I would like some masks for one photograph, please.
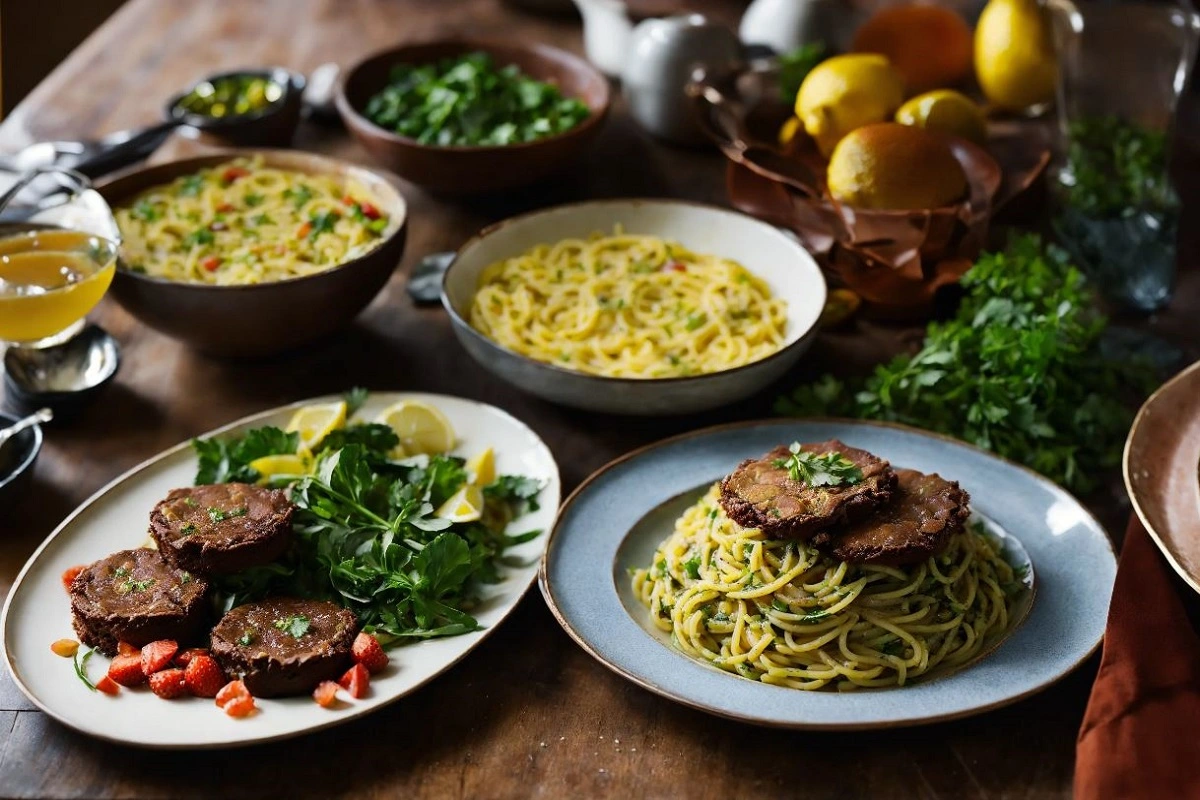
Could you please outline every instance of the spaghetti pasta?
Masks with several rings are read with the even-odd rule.
[[[962,666],[972,660],[1009,628],[1016,600],[1025,583],[982,529],[970,527],[953,536],[944,551],[918,564],[903,568],[869,564],[856,565],[831,559],[809,545],[796,540],[770,539],[729,519],[721,507],[719,484],[680,517],[671,536],[658,548],[651,568],[634,570],[631,584],[658,628],[671,632],[673,644],[686,654],[752,680],[800,689],[902,686],[940,667]]]
[[[609,377],[646,379],[695,375],[730,369],[763,359],[783,347],[787,322],[785,302],[773,296],[767,284],[733,260],[695,253],[679,244],[648,236],[625,234],[618,228],[613,235],[563,240],[490,265],[483,271],[470,313],[470,325],[501,346],[531,358],[581,372]]]
[[[347,185],[329,176],[303,173],[265,166],[260,158],[238,159],[177,178],[172,183],[146,190],[114,213],[123,238],[122,256],[126,269],[175,281],[221,285],[240,285],[280,281],[325,271],[358,257],[380,245],[390,220],[376,208],[364,188]]]

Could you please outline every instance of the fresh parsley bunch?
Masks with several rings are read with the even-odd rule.
[[[792,480],[812,487],[827,486],[836,486],[844,484],[857,484],[863,480],[862,470],[844,456],[835,452],[817,454],[802,450],[799,442],[793,442],[788,448],[789,456],[773,460],[773,465],[778,468],[786,468]]]
[[[914,355],[903,355],[877,368],[865,381],[843,382],[829,375],[776,401],[777,412],[790,415],[842,415],[901,422],[954,436],[1031,467],[1068,488],[1086,493],[1095,487],[1100,475],[1118,464],[1136,401],[1155,386],[1154,370],[1147,364],[1112,360],[1102,353],[1099,342],[1106,325],[1082,276],[1057,248],[1045,247],[1037,236],[1025,235],[1013,240],[1006,252],[984,254],[961,281],[967,292],[954,319],[929,325],[923,347]]]

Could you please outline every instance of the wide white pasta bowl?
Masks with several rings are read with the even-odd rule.
[[[628,199],[594,201],[560,206],[511,218],[484,229],[464,244],[442,278],[442,301],[461,344],[480,365],[521,389],[556,403],[590,411],[638,415],[667,415],[697,412],[730,404],[758,392],[785,374],[812,344],[827,294],[825,279],[811,255],[791,236],[743,213],[711,206],[671,200]],[[652,236],[679,243],[692,251],[735,260],[767,284],[772,294],[787,304],[787,321],[782,348],[760,360],[723,371],[689,376],[642,379],[596,376],[534,359],[505,348],[470,326],[470,311],[483,269],[496,262],[525,252],[538,245],[600,233],[611,233],[618,224],[629,234]]]

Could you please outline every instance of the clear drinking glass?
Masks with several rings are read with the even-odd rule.
[[[1109,298],[1138,311],[1151,312],[1168,304],[1174,283],[1179,200],[1167,172],[1173,123],[1177,103],[1186,86],[1200,33],[1200,18],[1189,9],[1169,4],[1074,2],[1070,0],[1046,0],[1053,16],[1060,65],[1057,98],[1057,112],[1062,139],[1054,170],[1056,206],[1053,225],[1058,238],[1077,263]]]

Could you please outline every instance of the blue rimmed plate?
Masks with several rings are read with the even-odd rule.
[[[966,444],[902,426],[858,421],[818,420],[772,420],[717,427],[686,434],[628,454],[589,477],[564,504],[541,566],[540,586],[550,608],[567,632],[606,667],[651,691],[703,711],[756,724],[799,729],[868,729],[937,722],[971,715],[1017,701],[1044,688],[1068,674],[1096,649],[1102,638],[1117,564],[1111,544],[1102,527],[1070,494],[1035,473]],[[749,681],[692,659],[671,647],[668,635],[653,629],[628,584],[628,568],[644,566],[686,503],[745,459],[791,441],[820,441],[832,438],[871,451],[899,466],[932,472],[960,482],[971,495],[973,509],[995,531],[1005,534],[1008,557],[1031,561],[1036,573],[1037,596],[1025,616],[986,656],[953,673],[895,689],[808,692]]]

